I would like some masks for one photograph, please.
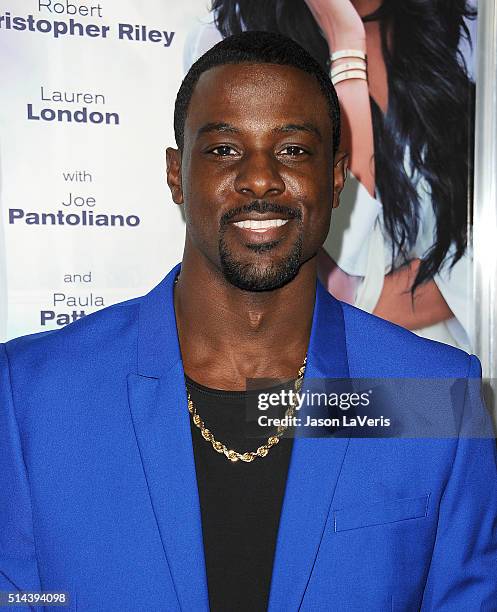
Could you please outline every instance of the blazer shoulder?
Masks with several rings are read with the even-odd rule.
[[[119,354],[132,341],[131,337],[136,333],[139,307],[142,297],[131,299],[103,308],[80,319],[60,329],[40,332],[22,336],[5,342],[5,350],[12,366],[31,369],[52,363],[62,363],[66,366],[75,361],[94,358],[104,353]]]
[[[474,366],[471,361],[479,362],[476,358],[457,348],[421,337],[406,329],[347,304],[342,303],[349,360],[363,369],[368,367],[380,373],[374,375],[406,377],[467,377]]]

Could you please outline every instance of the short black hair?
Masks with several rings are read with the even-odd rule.
[[[321,90],[327,102],[329,113],[333,128],[333,153],[337,152],[340,139],[340,110],[337,95],[329,76],[320,65],[306,50],[293,40],[278,33],[259,31],[247,31],[225,38],[210,49],[193,64],[186,75],[179,89],[176,99],[174,113],[174,127],[176,143],[181,151],[184,144],[184,129],[188,108],[195,87],[201,75],[211,68],[222,65],[247,63],[258,64],[272,64],[292,66],[314,76],[317,80]]]

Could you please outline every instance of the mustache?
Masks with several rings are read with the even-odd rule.
[[[223,227],[235,217],[241,214],[254,212],[265,213],[272,212],[284,215],[287,219],[297,219],[302,220],[302,213],[299,208],[294,208],[275,203],[268,200],[255,200],[242,206],[230,210],[223,214],[220,220],[220,226]]]

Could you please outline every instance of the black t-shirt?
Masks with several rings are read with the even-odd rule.
[[[233,463],[222,454],[215,451],[210,443],[204,439],[190,417],[193,446],[201,511],[204,548],[210,607],[212,612],[257,612],[267,610],[276,540],[293,440],[283,436],[265,457],[257,457],[250,463],[239,461]],[[252,391],[226,391],[206,388],[186,377],[187,388],[198,413],[216,440],[239,452],[256,451],[277,429],[260,428],[261,438],[248,437],[246,426],[246,398]]]

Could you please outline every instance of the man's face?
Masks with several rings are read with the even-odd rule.
[[[333,167],[332,126],[326,101],[315,78],[293,67],[268,64],[239,64],[215,67],[202,74],[195,88],[189,107],[184,133],[184,146],[181,158],[178,151],[168,149],[168,180],[175,203],[184,203],[187,229],[187,248],[194,248],[213,265],[234,285],[244,290],[261,291],[278,288],[294,278],[302,264],[315,255],[327,236],[332,206],[343,183],[343,172]]]

